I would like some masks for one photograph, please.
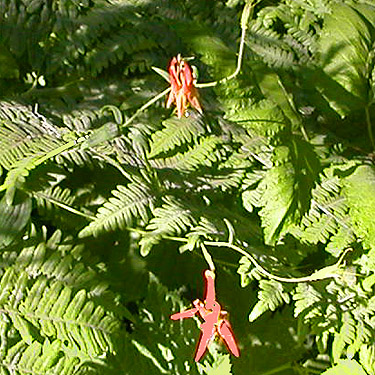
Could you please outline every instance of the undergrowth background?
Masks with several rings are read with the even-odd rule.
[[[0,0],[0,374],[60,374],[197,374],[310,375],[375,374],[375,220],[374,120],[375,6],[371,0],[262,0],[256,4],[239,0]],[[210,254],[217,269],[217,298],[229,313],[242,357],[231,358],[223,345],[215,342],[199,365],[192,360],[199,331],[198,321],[173,322],[168,317],[203,295],[202,271],[208,267],[201,245]],[[170,86],[152,67],[165,69],[173,55],[191,56],[199,74],[198,82],[215,82],[199,89],[204,116],[189,109],[187,116],[179,120],[173,111],[165,108],[165,94],[158,96]],[[239,43],[244,52],[238,61]]]

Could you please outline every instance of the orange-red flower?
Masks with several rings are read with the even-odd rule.
[[[171,91],[167,100],[167,109],[173,104],[176,104],[178,118],[181,118],[185,113],[188,103],[190,103],[198,112],[202,113],[202,109],[199,102],[197,89],[194,85],[194,81],[191,68],[187,62],[182,59],[180,55],[173,57],[168,68],[171,87]]]
[[[215,292],[215,276],[214,272],[210,270],[206,270],[204,273],[206,284],[205,298],[203,302],[197,299],[193,302],[194,308],[190,309],[171,315],[170,318],[174,320],[190,318],[198,314],[204,321],[200,327],[202,332],[198,343],[194,359],[197,363],[201,359],[210,343],[215,337],[217,335],[222,338],[230,352],[237,357],[240,357],[240,352],[234,337],[230,323],[226,318],[227,312],[222,310],[220,304],[216,301]]]

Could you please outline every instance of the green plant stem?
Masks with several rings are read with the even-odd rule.
[[[35,161],[34,165],[37,166],[41,164],[47,160],[53,157],[58,155],[63,152],[73,147],[77,144],[81,142],[80,141],[79,139],[75,139],[77,140],[72,140],[65,144],[53,150],[52,150],[40,158]]]
[[[340,267],[343,263],[343,259],[347,253],[351,249],[346,249],[342,254],[336,263],[330,266],[321,269],[308,276],[304,277],[296,278],[287,278],[278,276],[273,274],[269,272],[260,265],[253,256],[239,246],[225,242],[208,241],[204,241],[204,244],[208,246],[225,247],[230,248],[246,257],[255,267],[262,275],[271,279],[281,282],[289,283],[310,282],[317,281],[325,279],[334,278],[340,276],[339,271]]]
[[[40,192],[33,192],[32,194],[37,197],[39,197],[45,200],[47,200],[53,204],[62,208],[72,213],[86,218],[90,220],[94,220],[95,216],[84,213],[66,204],[59,201]]]
[[[211,271],[213,271],[215,270],[215,266],[214,265],[213,260],[210,254],[206,248],[204,244],[204,243],[199,244],[201,245],[202,253],[205,259],[208,264]]]
[[[375,144],[372,129],[371,119],[369,111],[369,107],[367,104],[365,107],[365,114],[367,127],[368,133],[372,147],[373,150],[375,150]]]
[[[168,94],[171,89],[171,87],[169,87],[148,101],[133,114],[130,118],[126,120],[124,124],[120,125],[124,127],[125,127],[129,125],[131,123],[145,110],[153,104],[163,97]]]
[[[239,253],[247,258],[262,275],[266,277],[280,282],[289,283],[312,282],[318,281],[326,279],[335,278],[341,276],[342,272],[340,269],[343,263],[344,258],[351,249],[349,248],[344,251],[343,252],[337,262],[330,266],[324,267],[314,272],[308,276],[296,278],[288,278],[274,275],[262,267],[252,255],[240,247],[231,243],[222,241],[204,241],[202,242],[205,246],[222,247],[226,247],[231,249]],[[187,242],[188,240],[182,237],[168,236],[164,238],[171,240],[179,242]],[[205,256],[206,261],[209,263],[206,258]]]
[[[248,26],[247,27],[248,22],[251,17],[253,13],[254,8],[259,2],[258,0],[254,3],[251,1],[245,4],[242,14],[241,21],[241,36],[240,40],[238,53],[237,64],[236,68],[234,72],[228,76],[216,81],[204,83],[201,83],[194,85],[198,88],[204,88],[217,86],[218,84],[222,84],[230,80],[235,78],[240,72],[242,67],[243,56],[245,43],[245,39]]]

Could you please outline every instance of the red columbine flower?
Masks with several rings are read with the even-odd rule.
[[[202,109],[199,102],[197,90],[194,85],[194,81],[191,68],[187,62],[182,59],[180,55],[173,57],[168,68],[171,87],[171,91],[168,97],[167,104],[168,109],[172,104],[176,104],[178,118],[181,118],[185,114],[186,108],[189,102],[198,112],[202,113]]]
[[[231,353],[237,357],[241,354],[234,337],[230,323],[226,318],[228,312],[221,310],[220,304],[216,301],[214,280],[215,282],[215,276],[214,272],[210,270],[206,270],[204,273],[206,284],[205,298],[203,302],[197,299],[193,302],[193,308],[172,315],[169,317],[173,320],[183,319],[192,317],[196,315],[200,316],[203,322],[200,326],[202,332],[198,343],[194,359],[197,363],[201,359],[210,343],[217,335],[222,338]]]

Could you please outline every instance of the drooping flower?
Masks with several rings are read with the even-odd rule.
[[[202,113],[202,109],[198,99],[198,93],[196,88],[194,85],[194,80],[191,68],[187,62],[178,55],[177,57],[173,57],[168,67],[171,90],[167,100],[167,109],[173,104],[176,104],[178,118],[182,118],[185,113],[188,103],[200,113]]]
[[[197,299],[193,301],[193,308],[171,315],[169,319],[176,320],[190,318],[197,315],[204,321],[200,326],[202,332],[198,343],[194,359],[197,363],[201,359],[212,340],[217,336],[221,338],[231,353],[237,357],[241,356],[230,324],[226,318],[227,312],[221,309],[220,304],[216,301],[215,292],[215,273],[211,270],[205,270],[204,275],[206,284],[205,297],[203,303],[201,300]]]

